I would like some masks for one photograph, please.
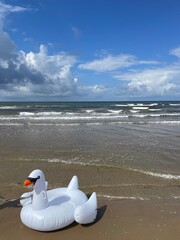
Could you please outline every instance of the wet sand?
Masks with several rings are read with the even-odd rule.
[[[80,240],[78,239],[88,240],[94,239],[105,240],[170,240],[168,239],[178,240],[180,235],[180,199],[167,198],[168,193],[160,198],[150,198],[149,200],[125,199],[121,199],[111,200],[98,196],[98,215],[96,221],[92,224],[83,226],[75,223],[64,229],[58,231],[46,233],[39,232],[28,228],[21,223],[20,216],[21,207],[19,204],[19,198],[23,192],[30,191],[23,186],[22,182],[28,175],[30,171],[36,167],[43,169],[49,182],[49,188],[66,186],[69,180],[74,174],[78,174],[80,189],[89,194],[96,189],[98,194],[102,191],[100,179],[102,175],[106,175],[107,168],[99,170],[94,168],[82,166],[70,166],[58,164],[52,164],[41,162],[29,162],[25,163],[20,161],[4,161],[1,164],[0,205],[0,239],[5,240],[10,240],[15,239],[22,240],[43,239],[48,240],[52,239],[57,240],[62,239],[71,240],[69,239]],[[153,187],[133,186],[127,191],[130,187],[126,185],[117,190],[123,192],[123,188],[125,187],[123,195],[129,192],[132,196],[132,191],[142,191],[144,196],[146,191],[153,196]],[[168,186],[168,182],[166,182],[165,190],[169,191],[172,189],[178,191],[179,187],[178,182],[173,186]],[[83,186],[86,177],[91,183],[91,188],[88,189],[88,182]],[[117,175],[122,178],[118,180],[122,182],[124,177],[127,173],[121,175],[118,170]],[[160,191],[164,188],[163,181],[156,191]],[[92,185],[93,181],[100,182],[98,186]],[[95,180],[89,177],[94,175]],[[164,189],[162,193],[165,194]]]
[[[17,239],[22,240],[43,239],[48,240],[52,239],[56,240],[61,239],[71,240],[72,239],[77,240],[81,239],[88,240],[94,239],[113,240],[155,240],[170,240],[168,239],[178,240],[180,233],[180,204],[178,199],[169,201],[157,200],[142,201],[140,200],[118,200],[106,201],[102,199],[98,199],[98,215],[95,223],[83,226],[75,223],[64,229],[58,231],[46,233],[35,231],[28,228],[21,223],[19,215],[21,208],[18,200],[7,201],[3,202],[1,199],[0,212],[0,239],[5,240]]]

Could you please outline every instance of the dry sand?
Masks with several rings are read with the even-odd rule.
[[[96,239],[111,240],[168,240],[176,240],[180,239],[180,200],[176,199],[172,200],[147,200],[143,201],[139,200],[113,200],[109,201],[102,199],[98,199],[98,215],[95,223],[83,226],[75,223],[64,229],[58,231],[46,233],[35,231],[26,227],[22,224],[19,216],[21,209],[19,205],[19,200],[6,201],[1,199],[0,212],[0,240],[10,240],[14,239],[23,240],[42,240],[40,239],[49,240],[55,239],[77,240],[81,239],[86,240]]]

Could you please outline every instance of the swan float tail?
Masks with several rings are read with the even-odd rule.
[[[97,214],[97,197],[95,191],[90,197],[87,202],[84,203],[84,204],[77,207],[76,207],[74,215],[74,218],[77,223],[84,224],[88,224],[93,222],[94,221],[95,221]]]

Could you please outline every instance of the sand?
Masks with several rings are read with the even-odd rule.
[[[1,168],[0,203],[0,240],[10,240],[14,239],[23,240],[53,240],[59,239],[72,240],[92,240],[90,239],[106,240],[180,240],[180,199],[170,198],[168,194],[163,194],[162,197],[156,198],[152,197],[147,200],[129,199],[120,199],[110,200],[107,198],[98,196],[98,215],[96,221],[92,224],[83,226],[75,223],[64,229],[53,232],[45,233],[32,230],[23,225],[20,219],[21,206],[19,204],[19,198],[23,192],[28,191],[23,186],[23,181],[28,175],[31,168],[33,169],[37,163],[32,163],[11,162],[5,161],[1,163]],[[67,186],[69,179],[75,174],[77,174],[79,178],[80,188],[88,194],[92,193],[95,187],[88,189],[88,187],[83,187],[83,183],[85,180],[84,176],[92,181],[92,173],[89,167],[84,168],[83,166],[54,166],[52,173],[52,168],[47,164],[40,162],[37,167],[44,169],[47,174],[50,188],[61,186]],[[159,190],[163,189],[163,193],[170,188],[180,191],[177,182],[175,186],[171,185],[167,188],[161,187]],[[148,196],[153,193],[152,188],[146,188],[142,187],[140,190],[144,192],[148,191]],[[99,169],[93,170],[96,182],[100,182],[100,179],[97,180]],[[98,195],[101,191],[101,184],[96,189]],[[106,175],[103,169],[103,173],[99,174],[101,178],[101,174]],[[11,173],[7,170],[8,169],[12,169]],[[133,185],[130,191],[132,191]]]
[[[180,200],[176,199],[166,200],[161,199],[151,200],[112,200],[98,199],[98,215],[96,221],[91,224],[83,226],[75,223],[64,229],[53,232],[45,233],[47,232],[39,232],[28,228],[22,224],[19,216],[21,209],[19,205],[19,200],[6,201],[1,199],[0,212],[0,240],[10,240],[14,239],[23,240],[42,240],[40,239],[48,240],[52,239],[57,240],[62,239],[71,240],[69,239],[77,240],[81,239],[86,240],[96,239],[111,240],[161,240],[179,239],[180,233]]]

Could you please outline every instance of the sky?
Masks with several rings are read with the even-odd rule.
[[[128,101],[180,100],[180,0],[174,0],[68,0],[0,0],[0,101]]]

